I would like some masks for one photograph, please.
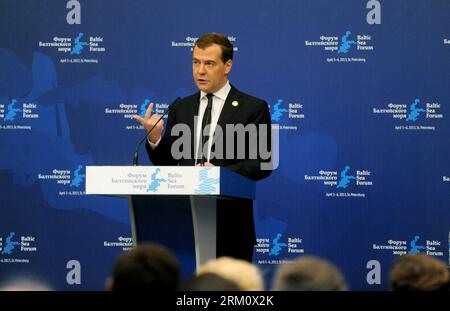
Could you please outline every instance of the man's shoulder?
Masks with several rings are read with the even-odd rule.
[[[247,105],[251,105],[257,107],[267,107],[267,102],[263,99],[257,97],[240,91],[233,87],[232,89],[235,97],[243,101]]]
[[[199,91],[195,93],[182,98],[181,98],[180,102],[187,102],[198,101],[199,99],[200,93]]]
[[[240,100],[244,102],[249,105],[256,106],[256,107],[267,106],[267,102],[263,99],[257,97],[241,91],[236,88],[232,85],[229,95],[233,101],[235,99],[239,101]],[[174,104],[174,108],[180,109],[180,108],[188,106],[193,103],[199,103],[200,97],[200,91],[193,94],[185,97],[184,97],[179,100]]]
[[[173,109],[183,109],[183,107],[185,107],[189,108],[189,104],[195,103],[199,101],[199,92],[198,92],[191,95],[184,97],[180,99],[175,103],[173,105]]]

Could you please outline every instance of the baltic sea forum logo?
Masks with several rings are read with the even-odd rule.
[[[11,122],[15,120],[19,112],[22,112],[22,109],[14,107],[16,106],[17,101],[16,99],[12,99],[10,103],[7,106],[6,112],[4,116],[4,121],[9,121]]]
[[[38,108],[36,103],[30,102],[24,102],[14,98],[9,100],[5,101],[0,100],[0,119],[3,119],[3,121],[0,125],[0,129],[7,130],[32,130],[32,120],[39,119],[39,114],[37,111]]]
[[[157,168],[150,176],[150,180],[151,179],[147,189],[146,192],[154,192],[158,191],[161,186],[161,184],[167,182],[167,180],[163,178],[158,178],[158,176],[161,170],[159,169],[161,168]]]
[[[447,244],[436,239],[423,239],[421,235],[415,233],[412,238],[408,239],[398,239],[392,238],[387,241],[382,242],[372,243],[371,248],[376,251],[388,251],[392,253],[392,255],[403,256],[402,255],[423,253],[431,256],[442,257],[446,254],[446,249],[444,248]]]
[[[347,30],[340,34],[322,34],[316,41],[310,40],[305,40],[305,46],[310,47],[323,47],[323,50],[328,54],[324,54],[328,63],[336,62],[340,63],[357,62],[367,62],[367,56],[374,51],[374,47],[372,44],[372,35],[366,34],[354,34],[351,30]],[[334,52],[338,55],[333,56]]]
[[[305,115],[303,111],[304,107],[303,103],[295,102],[288,102],[286,105],[282,99],[278,99],[273,105],[270,105],[271,115],[272,127],[281,130],[292,130],[297,131],[299,125],[300,119],[304,119]]]
[[[85,63],[95,64],[99,63],[99,56],[107,51],[104,45],[104,38],[101,36],[87,35],[83,32],[79,32],[71,36],[54,36],[51,40],[38,42],[38,47],[44,49],[50,49],[62,57],[59,60],[60,63],[65,63],[78,64]],[[68,53],[70,57],[65,57]]]
[[[292,262],[293,260],[288,258],[293,256],[295,257],[300,254],[304,254],[305,250],[303,247],[303,239],[299,237],[291,237],[284,238],[282,232],[272,233],[275,235],[268,235],[264,237],[257,237],[257,243],[255,247],[255,251],[258,256],[257,260],[258,264],[266,264],[273,265]],[[281,257],[284,259],[277,259]]]
[[[426,112],[426,110],[422,108],[418,108],[417,106],[420,102],[420,99],[415,99],[413,103],[410,106],[410,110],[408,116],[406,120],[407,122],[409,121],[416,122],[421,113]]]
[[[199,180],[200,182],[198,186],[195,190],[196,195],[197,194],[211,194],[218,193],[218,191],[217,187],[219,184],[220,178],[214,178],[208,177],[208,174],[211,170],[211,168],[206,167],[200,170],[199,171]]]
[[[287,244],[285,243],[280,243],[280,241],[279,241],[282,235],[281,233],[278,233],[274,239],[272,241],[272,247],[269,253],[269,256],[279,256],[281,251],[283,247],[287,248]]]
[[[20,245],[20,242],[13,240],[15,235],[15,232],[10,232],[8,236],[6,237],[4,246],[1,253],[2,255],[7,254],[11,254],[16,247]]]
[[[84,33],[80,32],[74,40],[74,44],[73,46],[70,54],[73,55],[80,55],[85,46],[89,46],[89,43],[85,41],[82,41],[82,37],[84,36]]]
[[[74,196],[85,195],[85,192],[83,188],[86,176],[84,171],[86,166],[79,164],[72,169],[64,169],[54,168],[53,170],[46,172],[38,173],[38,179],[42,183],[51,183],[55,186],[55,191],[58,191],[59,196]]]
[[[137,114],[141,116],[141,117],[145,117],[145,114],[149,105],[153,103],[152,114],[157,114],[161,115],[168,109],[169,105],[167,102],[159,101],[152,100],[148,98],[142,98],[132,99],[128,102],[123,102],[112,105],[105,108],[104,112],[105,116],[114,118],[114,120],[119,122],[124,119],[129,120],[125,125],[125,130],[136,130],[143,131],[143,126],[137,122],[133,119],[133,115]],[[165,122],[168,116],[166,114],[163,119]]]
[[[145,99],[142,103],[140,107],[140,111],[139,115],[143,118],[145,118],[146,110],[147,112],[148,107],[151,103],[149,99]]]
[[[104,239],[103,246],[106,248],[119,248],[123,251],[127,251],[133,248],[133,239],[132,237],[116,236],[115,239],[109,240],[111,241],[105,241]]]
[[[0,263],[29,263],[30,260],[25,258],[19,258],[27,253],[32,252],[36,252],[37,248],[35,245],[36,240],[35,236],[27,235],[17,235],[15,231],[11,231],[0,237]]]
[[[284,108],[280,108],[280,104],[281,105],[283,101],[282,99],[278,99],[277,103],[273,105],[273,112],[271,116],[272,123],[273,122],[279,122],[281,118],[284,113],[288,112],[288,109]]]
[[[380,114],[391,115],[394,120],[398,120],[397,124],[393,125],[395,130],[404,130],[408,131],[413,130],[429,131],[430,130],[435,131],[439,121],[443,119],[444,115],[441,111],[442,105],[437,101],[428,100],[426,101],[416,98],[409,103],[390,103],[381,108],[376,107],[372,108],[372,113],[376,115]]]
[[[77,169],[74,170],[73,177],[70,184],[70,187],[73,187],[78,188],[84,180],[86,176],[86,175],[81,173],[83,166],[82,165],[78,165]]]
[[[346,31],[345,36],[344,34],[341,38],[341,43],[339,47],[338,54],[342,53],[347,54],[350,49],[352,45],[356,45],[357,44],[356,41],[352,40],[349,40],[349,36],[351,35],[351,31]]]
[[[191,35],[187,35],[184,39],[172,40],[170,44],[171,48],[189,48],[191,52],[192,51],[193,51],[196,42],[198,38],[198,36]],[[237,37],[232,35],[228,36],[227,37],[233,45],[233,50],[234,52],[238,51],[238,46],[236,45]]]
[[[327,189],[326,197],[360,197],[365,198],[367,193],[367,189],[373,186],[372,173],[369,169],[357,169],[355,170],[348,164],[337,171],[329,170],[320,170],[317,175],[304,175],[304,181],[318,181],[322,188]],[[328,191],[333,189],[337,189],[334,191]]]
[[[419,235],[415,235],[414,239],[410,241],[410,248],[408,252],[408,254],[417,254],[421,252],[422,250],[426,250],[426,247],[420,244],[419,239],[420,241],[420,237]]]
[[[349,169],[350,171],[350,166],[347,165],[340,173],[340,178],[337,188],[347,188],[350,183],[351,180],[355,180],[356,178],[356,176],[352,175],[348,175]]]

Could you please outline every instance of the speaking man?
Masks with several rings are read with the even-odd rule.
[[[196,41],[192,59],[193,78],[199,92],[178,101],[171,106],[165,131],[163,136],[163,122],[156,123],[160,116],[151,113],[153,105],[149,106],[144,118],[137,115],[133,117],[140,122],[149,133],[146,148],[151,161],[154,165],[213,166],[224,167],[253,180],[260,180],[270,175],[271,125],[270,113],[266,102],[255,97],[242,93],[229,83],[228,77],[233,65],[233,46],[226,36],[219,34],[204,34]],[[255,236],[252,200],[240,200],[238,205],[232,205],[225,200],[219,200],[217,207],[217,257],[228,256],[251,261]],[[185,133],[184,129],[189,129],[190,136],[184,139],[173,133]],[[179,143],[184,141],[192,142],[189,145]],[[181,131],[173,130],[178,126]]]

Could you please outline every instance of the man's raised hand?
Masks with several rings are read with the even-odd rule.
[[[150,103],[148,107],[144,118],[143,118],[139,115],[133,115],[134,119],[141,123],[147,132],[148,133],[153,127],[153,129],[148,138],[149,138],[150,142],[155,143],[159,140],[162,134],[164,122],[162,119],[157,125],[156,123],[160,117],[159,115],[151,113],[154,104]]]

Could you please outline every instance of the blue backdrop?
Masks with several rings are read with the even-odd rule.
[[[42,277],[58,290],[102,290],[116,255],[131,246],[127,200],[84,195],[85,165],[130,165],[136,143],[144,132],[130,116],[141,112],[151,101],[161,111],[178,96],[186,96],[196,91],[191,72],[191,49],[196,38],[205,32],[226,33],[235,45],[235,58],[230,80],[240,90],[270,102],[272,121],[280,131],[280,166],[269,178],[258,183],[255,216],[258,244],[255,248],[254,261],[263,271],[268,284],[277,265],[303,254],[318,255],[329,259],[341,268],[352,290],[387,290],[389,268],[395,258],[408,253],[425,252],[447,262],[449,258],[450,186],[449,106],[450,38],[450,2],[446,0],[423,1],[419,0],[378,1],[374,0],[231,1],[144,1],[100,0],[94,1],[0,0],[0,274],[32,273]],[[179,254],[185,278],[193,271],[193,257],[188,254]],[[141,149],[141,164],[151,165]]]

